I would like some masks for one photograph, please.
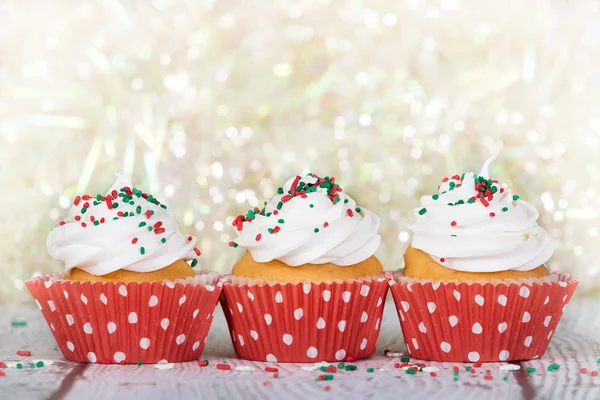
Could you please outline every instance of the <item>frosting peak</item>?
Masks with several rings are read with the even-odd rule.
[[[331,263],[341,266],[353,265],[363,261],[372,256],[379,246],[381,239],[377,232],[379,227],[379,218],[369,211],[358,207],[355,202],[337,184],[334,177],[321,178],[314,174],[298,175],[287,181],[270,201],[265,202],[265,208],[249,210],[247,214],[236,217],[232,224],[237,228],[238,238],[229,244],[234,247],[240,245],[246,247],[256,262],[267,262],[277,259],[290,266]]]
[[[553,255],[553,243],[546,231],[537,224],[538,212],[530,203],[519,199],[507,186],[489,178],[489,166],[496,159],[493,157],[486,161],[479,174],[470,173],[444,178],[435,195],[422,197],[420,207],[415,210],[416,222],[409,227],[414,231],[412,247],[425,251],[436,261],[451,269],[470,272],[494,272],[506,270],[528,271],[543,264]]]
[[[161,269],[181,259],[192,260],[192,266],[196,265],[200,251],[194,247],[196,240],[191,236],[185,237],[180,231],[172,215],[167,211],[167,207],[152,196],[132,186],[128,179],[117,173],[117,179],[105,196],[99,194],[95,196],[85,195],[76,197],[66,219],[56,228],[51,231],[47,240],[47,247],[51,256],[64,264],[66,273],[76,267],[94,275],[104,275],[120,269],[138,272],[148,272]]]

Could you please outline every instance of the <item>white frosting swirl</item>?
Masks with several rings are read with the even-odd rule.
[[[293,197],[277,209],[279,203],[290,195],[293,183],[297,180],[306,185],[312,185],[317,182],[317,177],[313,175],[302,176],[298,175],[287,182],[283,188],[283,193],[274,196],[265,206],[264,215],[257,214],[251,222],[244,222],[235,243],[247,248],[256,262],[267,262],[277,259],[290,266],[299,266],[305,264],[320,264],[331,263],[341,266],[348,266],[364,261],[375,253],[379,246],[381,239],[377,232],[379,227],[379,218],[369,210],[357,208],[354,200],[339,189],[334,195],[340,199],[336,204],[326,188],[320,187],[315,191]]]
[[[146,195],[136,189],[134,194],[125,202],[123,187],[133,191],[133,186],[123,177],[117,174],[118,178],[113,186],[109,190],[104,200],[98,201],[96,197],[82,199],[78,196],[69,211],[68,216],[62,224],[50,232],[47,241],[47,247],[51,256],[64,264],[67,274],[74,266],[96,276],[108,274],[120,269],[138,272],[148,272],[161,269],[181,259],[190,260],[199,256],[199,251],[194,247],[196,240],[192,237],[185,237],[180,231],[173,217],[158,201],[152,203],[152,197],[144,198]],[[82,212],[87,202],[88,207]],[[117,204],[116,209],[111,204]]]
[[[478,176],[471,172],[464,175],[464,180],[456,176],[442,183],[436,196],[422,196],[420,207],[415,210],[417,221],[409,227],[414,231],[412,246],[429,254],[434,260],[451,269],[470,272],[494,272],[506,270],[528,271],[537,267],[549,260],[553,253],[553,242],[546,231],[537,224],[538,212],[530,203],[513,197],[511,190],[505,185],[499,185],[489,179],[488,167],[495,157],[486,162]],[[486,188],[491,183],[495,188],[492,196],[486,195],[485,199],[468,200],[480,192],[475,188],[477,176],[487,179]],[[461,199],[465,204],[457,204]]]

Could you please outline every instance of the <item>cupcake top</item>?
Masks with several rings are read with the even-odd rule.
[[[519,199],[507,186],[489,178],[489,164],[496,159],[492,156],[484,165],[479,174],[469,173],[444,178],[435,195],[422,197],[420,206],[415,209],[416,222],[410,226],[414,234],[411,246],[427,253],[438,263],[454,270],[470,272],[495,272],[507,270],[527,271],[536,268],[549,260],[553,253],[553,243],[547,232],[537,224],[538,212],[530,203]]]
[[[195,246],[196,239],[191,236],[184,236],[180,231],[172,215],[167,211],[167,207],[152,196],[132,186],[128,180],[117,173],[118,178],[105,196],[99,194],[95,196],[85,195],[76,197],[66,219],[56,228],[51,231],[47,239],[47,247],[51,256],[64,264],[67,274],[74,266],[96,276],[110,273],[120,269],[137,272],[149,272],[161,269],[179,260],[192,260],[192,267],[196,265],[200,252]]]
[[[333,177],[321,178],[314,174],[308,174],[304,176],[298,175],[287,181],[283,187],[277,189],[277,194],[261,209],[255,208],[246,214],[237,216],[232,224],[237,229],[238,235],[237,239],[229,244],[233,247],[242,246],[247,248],[256,262],[267,262],[278,260],[290,266],[299,266],[305,264],[321,264],[330,263],[341,266],[347,266],[359,263],[372,256],[379,246],[381,238],[378,234],[379,218],[368,210],[357,207],[355,201],[343,192]]]

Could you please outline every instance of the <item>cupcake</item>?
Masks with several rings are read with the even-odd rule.
[[[196,274],[192,268],[197,265],[200,252],[195,246],[196,238],[181,233],[173,217],[156,198],[134,187],[120,175],[106,195],[77,196],[64,221],[48,235],[47,245],[50,255],[65,266],[65,272],[61,274],[38,276],[25,283],[42,312],[64,356],[69,360],[96,363],[137,363],[178,362],[196,359],[201,355],[221,288],[218,275],[213,273]]]
[[[374,353],[387,289],[387,281],[380,263],[374,255],[380,244],[378,216],[369,211],[361,208],[342,190],[333,177],[322,178],[312,174],[292,177],[262,209],[256,208],[235,218],[233,224],[239,236],[229,245],[246,247],[246,252],[233,269],[224,288],[223,304],[235,349],[238,357],[257,361],[290,362],[340,361],[367,357]]]
[[[428,360],[463,362],[523,360],[540,357],[544,354],[561,316],[579,281],[567,275],[549,272],[545,264],[553,255],[553,243],[547,232],[537,224],[538,213],[534,207],[511,192],[510,188],[489,177],[489,166],[495,158],[491,158],[484,165],[479,174],[470,173],[444,178],[435,195],[422,197],[420,206],[415,210],[416,222],[410,226],[414,237],[405,254],[405,267],[390,283],[408,350],[413,357]]]

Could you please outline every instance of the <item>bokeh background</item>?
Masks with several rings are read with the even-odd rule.
[[[203,255],[201,267],[228,272],[243,250],[226,246],[235,234],[229,223],[233,217],[269,197],[290,176],[308,168],[321,175],[334,175],[345,190],[381,217],[383,244],[378,255],[388,269],[399,268],[411,235],[407,229],[420,195],[431,193],[445,175],[475,170],[492,154],[499,157],[491,172],[540,209],[540,223],[549,230],[558,247],[550,266],[577,274],[581,279],[579,295],[593,295],[600,286],[599,206],[600,202],[600,4],[594,1],[371,0],[367,1],[299,0],[257,1],[232,0],[74,1],[0,0],[0,301],[29,301],[23,282],[32,275],[62,270],[45,251],[46,234],[64,217],[75,194],[105,192],[118,170],[132,177],[134,183],[169,204],[183,231],[198,236]]]

